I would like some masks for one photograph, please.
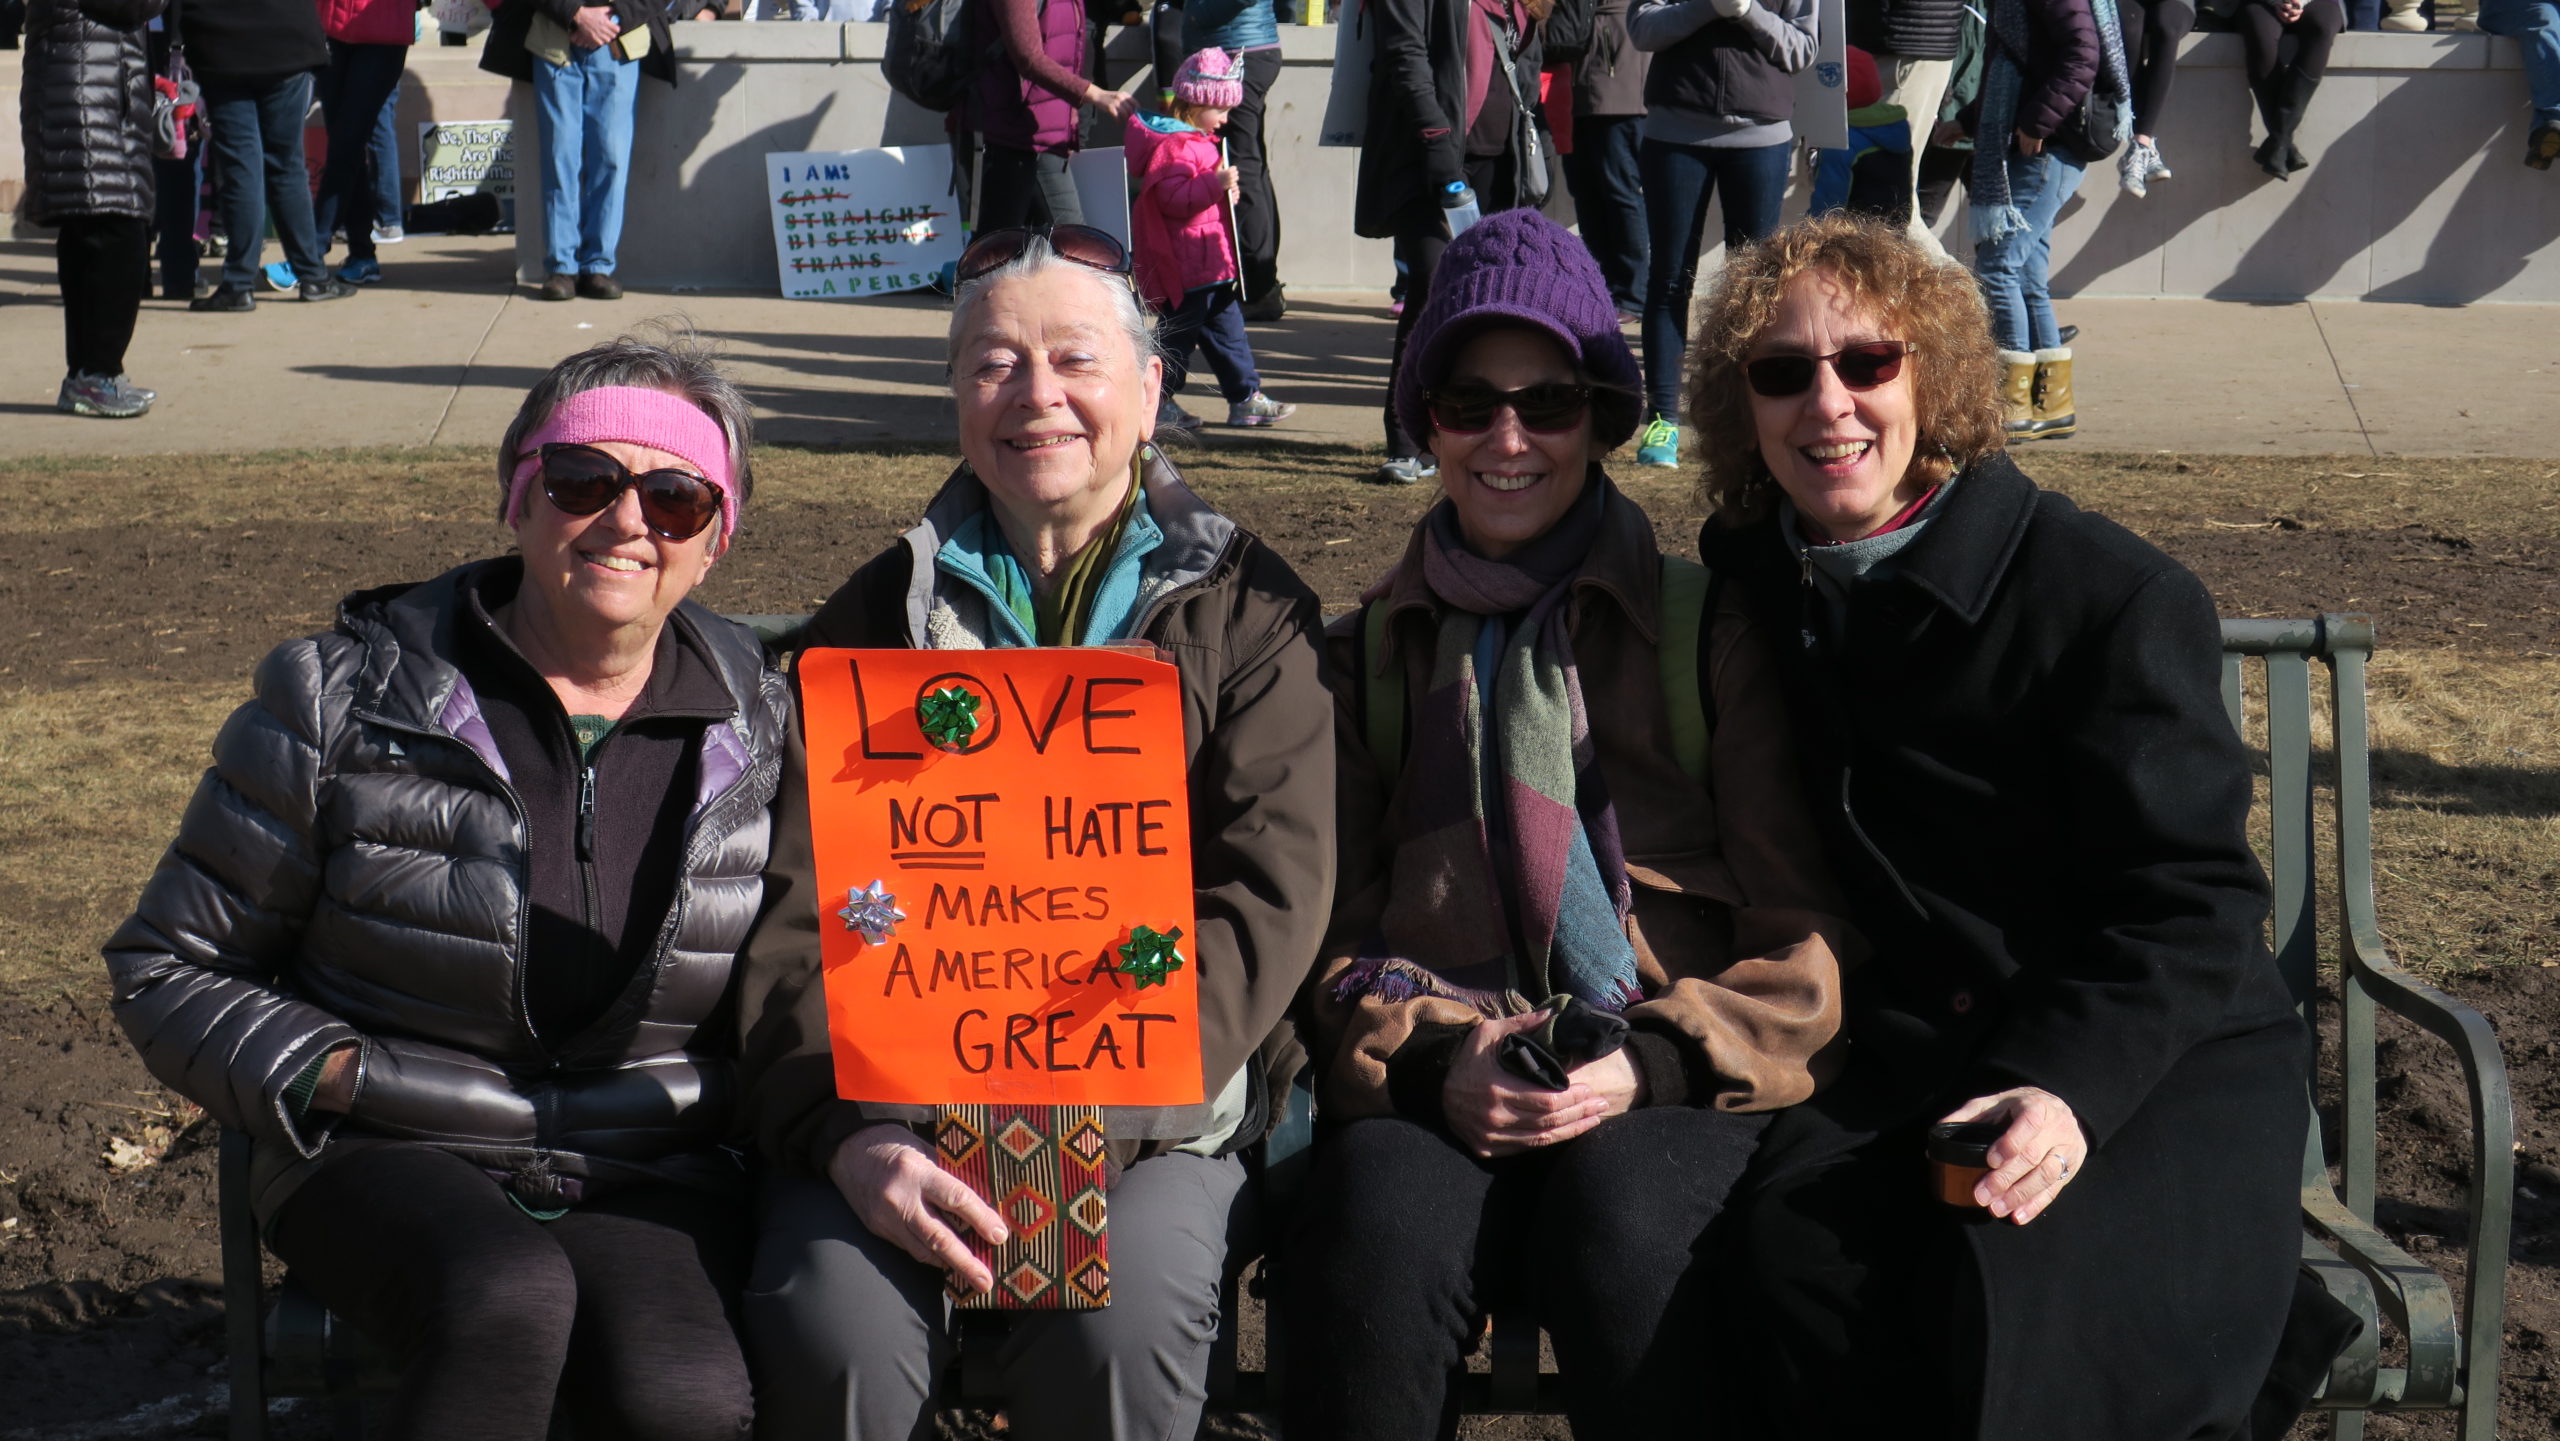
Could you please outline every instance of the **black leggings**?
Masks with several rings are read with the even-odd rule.
[[[2133,134],[2156,137],[2158,118],[2163,110],[2174,79],[2180,44],[2196,23],[2196,10],[2187,0],[2120,0],[2119,9],[2124,53],[2132,75]]]
[[[69,371],[105,376],[122,375],[141,302],[150,289],[150,221],[138,217],[81,215],[63,219],[57,237],[57,274],[64,307],[66,364]]]
[[[752,1426],[751,1392],[735,1329],[734,1307],[746,1266],[748,1219],[743,1204],[668,1185],[616,1190],[551,1222],[536,1221],[512,1203],[486,1173],[448,1152],[401,1142],[357,1142],[332,1155],[284,1202],[271,1227],[270,1247],[319,1300],[401,1360],[401,1390],[386,1435],[397,1441],[544,1441],[557,1394],[583,1434],[656,1441],[742,1441]]]
[[[1696,1259],[1701,1239],[1751,1155],[1768,1118],[1681,1107],[1635,1110],[1556,1148],[1482,1163],[1444,1135],[1397,1117],[1355,1120],[1321,1137],[1281,1276],[1289,1384],[1284,1402],[1285,1435],[1364,1441],[1453,1435],[1457,1419],[1449,1379],[1475,1347],[1479,1317],[1502,1300],[1525,1298],[1552,1340],[1564,1379],[1566,1412],[1578,1437],[1643,1438],[1691,1435],[1712,1408],[1700,1375],[1715,1298]]]
[[[2260,0],[2250,0],[2240,6],[2234,18],[2241,31],[2247,54],[2247,70],[2253,85],[2263,85],[2283,67],[2291,66],[2311,81],[2321,80],[2335,38],[2346,26],[2346,14],[2339,0],[2311,0],[2299,17],[2289,24],[2278,19],[2274,10]]]

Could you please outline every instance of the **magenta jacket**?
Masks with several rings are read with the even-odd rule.
[[[351,44],[408,46],[414,42],[417,8],[413,0],[316,0],[323,31],[329,39]]]
[[[1141,187],[1130,211],[1137,284],[1143,297],[1166,310],[1175,309],[1190,290],[1237,278],[1238,271],[1225,213],[1225,193],[1214,173],[1222,166],[1218,139],[1170,117],[1132,114],[1125,123],[1124,141],[1128,170]]]
[[[983,57],[969,105],[969,121],[988,142],[1013,149],[1057,153],[1076,149],[1079,110],[1087,81],[1084,73],[1086,25],[1084,0],[984,0],[970,7],[970,25]]]

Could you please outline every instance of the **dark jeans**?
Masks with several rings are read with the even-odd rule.
[[[1159,344],[1165,360],[1163,394],[1169,398],[1179,394],[1188,378],[1191,355],[1195,346],[1205,354],[1220,383],[1221,394],[1232,404],[1250,399],[1261,385],[1241,316],[1241,300],[1234,285],[1222,283],[1190,291],[1162,325]]]
[[[66,366],[72,372],[108,376],[121,375],[141,302],[150,288],[150,222],[134,216],[83,216],[66,217],[60,224],[56,244],[57,274],[63,300]]]
[[[1628,1113],[1558,1147],[1487,1162],[1470,1157],[1445,1135],[1395,1116],[1356,1120],[1321,1136],[1281,1275],[1288,1374],[1284,1434],[1352,1441],[1453,1436],[1457,1419],[1449,1379],[1474,1349],[1480,1318],[1494,1305],[1525,1299],[1553,1342],[1576,1436],[1646,1438],[1693,1435],[1715,1408],[1702,1379],[1711,1316],[1726,1300],[1708,1293],[1700,1243],[1750,1157],[1768,1117],[1667,1106]]]
[[[280,243],[299,280],[307,282],[325,279],[326,272],[316,239],[303,146],[303,128],[313,93],[312,75],[303,73],[247,85],[201,76],[210,121],[209,162],[214,175],[216,206],[229,242],[221,279],[225,288],[256,293],[265,231],[271,210]]]
[[[1728,249],[1766,237],[1777,229],[1793,144],[1738,148],[1674,145],[1646,138],[1639,147],[1639,166],[1648,214],[1650,269],[1643,326],[1644,360],[1650,414],[1677,418],[1691,302],[1709,202],[1721,192],[1725,243]]]
[[[270,1246],[317,1298],[399,1359],[402,1385],[385,1434],[397,1440],[544,1441],[558,1393],[582,1434],[660,1441],[743,1441],[752,1415],[748,1373],[735,1330],[735,1309],[752,1242],[744,1204],[677,1187],[644,1185],[613,1191],[546,1223],[519,1210],[484,1172],[449,1153],[405,1142],[358,1143],[329,1157],[284,1203],[271,1226]]]
[[[1068,170],[1068,155],[1024,150],[989,142],[983,143],[978,184],[976,233],[1024,225],[1084,224],[1080,201]]]
[[[377,218],[377,188],[367,166],[381,112],[403,76],[408,46],[357,44],[329,40],[330,64],[322,76],[320,98],[329,137],[328,154],[321,182],[321,210],[347,231],[349,260],[375,259],[376,247],[371,232]]]
[[[1245,295],[1259,300],[1278,284],[1277,264],[1281,238],[1280,214],[1270,174],[1265,128],[1268,92],[1282,70],[1281,50],[1275,46],[1243,53],[1244,97],[1218,135],[1226,147],[1227,162],[1239,171],[1239,197],[1234,207],[1239,269]]]
[[[2336,36],[2346,27],[2346,14],[2339,0],[2310,0],[2301,15],[2289,24],[2280,20],[2273,10],[2255,0],[2244,0],[2233,18],[2244,39],[2248,75],[2253,85],[2265,84],[2282,68],[2291,66],[2313,82],[2321,79]]]
[[[1403,308],[1397,319],[1384,412],[1385,439],[1389,455],[1398,458],[1418,457],[1428,452],[1428,437],[1407,436],[1397,415],[1393,399],[1410,332],[1428,302],[1431,280],[1449,241],[1445,221],[1433,206],[1426,222],[1419,206],[1408,212],[1416,218],[1394,237],[1394,258],[1402,270]],[[1477,197],[1480,213],[1487,215],[1517,206],[1511,161],[1508,156],[1468,158],[1465,163],[1466,181]]]
[[[1645,197],[1638,162],[1641,115],[1576,116],[1573,151],[1563,157],[1563,171],[1574,202],[1581,236],[1600,267],[1612,297],[1622,309],[1641,310],[1647,278],[1648,246]]]
[[[2194,26],[2197,11],[2185,0],[2121,0],[2119,13],[2126,61],[2133,72],[2133,134],[2158,137],[2158,123],[2174,79],[2179,45]]]

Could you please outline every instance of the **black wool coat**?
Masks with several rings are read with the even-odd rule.
[[[1473,0],[1376,0],[1360,7],[1358,23],[1372,27],[1368,39],[1373,48],[1367,130],[1356,177],[1354,227],[1357,234],[1374,238],[1438,231],[1443,187],[1465,178],[1470,10]],[[1514,67],[1528,84],[1544,64],[1540,26],[1532,24],[1522,38]],[[1530,194],[1533,181],[1516,144],[1504,159],[1514,168],[1515,194]],[[1505,83],[1498,67],[1488,83]]]
[[[1870,1204],[1956,1233],[1969,1263],[1957,1302],[1923,1294],[1922,1335],[1954,1327],[1958,1372],[1980,1369],[1980,1436],[2234,1437],[2269,1367],[2293,1291],[2307,1039],[2264,942],[2268,886],[2245,835],[2251,772],[2219,699],[2219,623],[2195,576],[2140,538],[2036,485],[1997,453],[1968,470],[1897,562],[1858,581],[1838,637],[1775,520],[1705,527],[1701,551],[1723,583],[1737,587],[1779,649],[1807,798],[1875,958],[1846,979],[1850,1079],[1773,1129],[1768,1152],[1814,1166],[1864,1148],[1894,1180]],[[2031,1226],[1962,1219],[1923,1194],[1918,1129],[1967,1099],[2025,1084],[2051,1091],[2073,1107],[2094,1148],[2082,1172]]]

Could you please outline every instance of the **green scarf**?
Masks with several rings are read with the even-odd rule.
[[[987,570],[1006,606],[1042,646],[1074,645],[1081,641],[1090,622],[1091,609],[1103,579],[1124,538],[1141,493],[1142,477],[1139,462],[1133,458],[1129,490],[1109,528],[1067,560],[1045,595],[1037,594],[1021,561],[1013,555],[1000,527],[989,527],[999,551],[990,555]]]

